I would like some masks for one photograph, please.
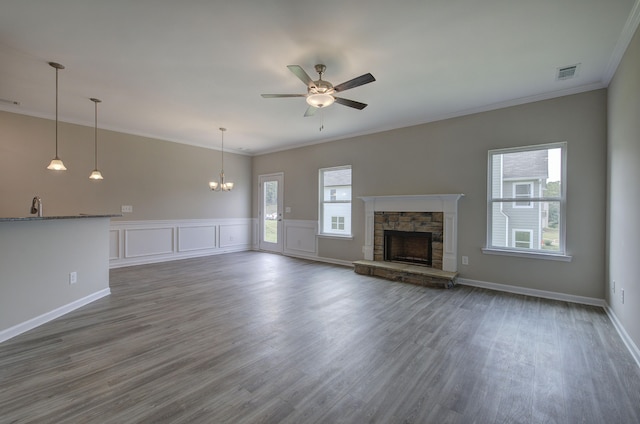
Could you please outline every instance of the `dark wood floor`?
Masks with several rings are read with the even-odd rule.
[[[111,270],[111,295],[0,345],[0,423],[369,423],[640,423],[640,371],[601,308],[464,287],[447,290],[407,285],[355,274],[352,269],[255,252],[247,252]]]

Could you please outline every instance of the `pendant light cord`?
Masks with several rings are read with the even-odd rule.
[[[55,159],[58,159],[58,73],[59,69],[60,68],[56,67],[56,102],[55,113],[56,111],[55,120]]]
[[[97,140],[97,115],[98,101],[97,101],[93,99],[91,100],[94,101],[95,111],[95,115],[94,136],[95,147],[94,151],[95,163],[95,167],[96,171],[98,169],[97,162],[97,158],[98,154],[97,151],[98,147]]]

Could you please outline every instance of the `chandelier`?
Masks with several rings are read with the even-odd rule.
[[[219,181],[210,181],[209,186],[212,191],[230,191],[234,188],[234,183],[229,181],[225,181],[224,170],[224,133],[227,129],[222,127],[218,129],[221,131],[222,144],[221,145],[221,171],[219,175]]]

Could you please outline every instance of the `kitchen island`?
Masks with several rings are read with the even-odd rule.
[[[110,294],[109,283],[109,242],[108,237],[110,218],[121,215],[74,215],[70,216],[57,216],[10,218],[0,218],[0,342],[6,340],[71,311]]]

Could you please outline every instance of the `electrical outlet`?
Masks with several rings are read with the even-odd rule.
[[[623,305],[624,303],[625,298],[624,293],[624,288],[622,288],[621,291],[621,301]]]
[[[612,285],[611,283],[612,288],[612,292],[615,293],[615,284],[616,284],[615,280],[612,280]]]
[[[133,211],[133,206],[131,205],[122,205],[121,208],[121,212],[124,213],[132,213]]]
[[[77,282],[77,272],[71,272],[69,275],[69,284],[76,284]]]
[[[464,265],[468,265],[469,263],[468,256],[462,256],[462,264]]]

